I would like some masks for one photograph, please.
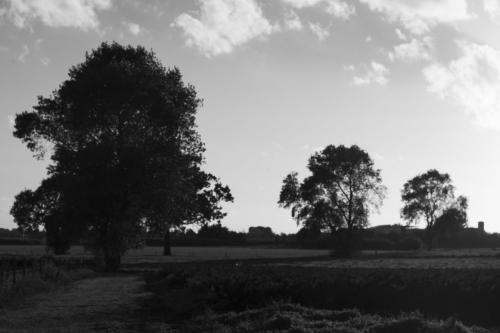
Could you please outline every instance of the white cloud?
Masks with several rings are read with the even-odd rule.
[[[466,0],[358,0],[364,3],[373,11],[382,13],[392,22],[398,22],[404,26],[407,30],[414,34],[420,35],[428,32],[434,26],[438,24],[450,24],[471,18],[468,9]]]
[[[348,19],[356,13],[355,8],[355,7],[342,1],[334,0],[329,0],[331,1],[327,1],[326,10],[326,12],[330,14],[335,17],[341,18],[346,20]]]
[[[430,52],[431,47],[432,49],[432,42],[430,37],[425,37],[421,40],[414,38],[410,42],[400,44],[394,47],[394,50],[388,54],[390,61],[396,61],[398,60],[409,63],[424,60],[429,60],[432,58]]]
[[[131,34],[136,36],[140,34],[142,31],[143,30],[139,24],[131,22],[122,22],[122,23],[128,30]]]
[[[205,55],[209,57],[221,54],[231,53],[236,47],[259,37],[264,37],[272,33],[274,28],[264,16],[261,7],[257,4],[255,0],[206,0],[200,2],[200,11],[198,19],[189,14],[184,13],[177,17],[172,25],[180,28],[184,31],[187,45],[197,47]]]
[[[322,6],[327,13],[335,17],[347,20],[356,13],[355,7],[352,5],[340,0],[281,0],[284,2],[294,7],[299,9],[309,7]]]
[[[26,57],[30,54],[30,50],[28,46],[25,44],[24,43],[23,48],[17,59],[21,62],[24,63],[26,59]]]
[[[407,39],[407,37],[400,29],[396,28],[396,34],[400,40],[406,41]]]
[[[483,0],[483,8],[486,13],[492,18],[495,18],[499,16],[500,14],[500,4],[498,0]]]
[[[319,40],[321,41],[327,38],[330,34],[330,33],[328,30],[328,29],[322,27],[318,24],[314,23],[309,23],[309,27],[312,32],[316,35]]]
[[[390,72],[385,65],[372,61],[366,71],[364,75],[360,76],[354,76],[352,83],[352,85],[357,86],[367,86],[371,84],[376,84],[384,86],[388,83],[388,76]]]
[[[111,0],[5,0],[0,10],[0,16],[5,16],[15,24],[19,28],[31,27],[33,21],[39,21],[48,26],[53,27],[73,27],[85,30],[96,29],[99,24],[96,12],[100,10],[110,9],[111,5]]]
[[[427,67],[423,70],[424,77],[429,82],[428,90],[432,93],[436,94],[442,98],[448,98],[452,100],[463,107],[466,112],[474,117],[479,125],[489,128],[500,130],[500,51],[488,45],[482,45],[464,42],[460,42],[459,45],[463,52],[462,56],[452,61],[447,65],[435,63]]]
[[[291,30],[301,30],[303,29],[303,25],[299,17],[294,11],[290,11],[285,17],[284,24],[286,29]]]
[[[365,39],[366,42],[368,43],[372,41],[372,38],[369,34]]]

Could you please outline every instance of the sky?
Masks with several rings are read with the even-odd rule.
[[[308,176],[307,161],[314,152],[330,144],[358,145],[369,153],[381,173],[388,192],[382,207],[369,218],[372,225],[403,223],[400,217],[402,185],[409,179],[431,168],[450,174],[458,194],[469,198],[469,225],[484,221],[486,231],[500,232],[499,190],[500,186],[500,0],[131,0],[0,0],[0,228],[16,227],[9,213],[15,194],[26,188],[35,189],[43,178],[49,161],[37,161],[24,145],[12,136],[12,123],[16,113],[32,109],[38,95],[48,96],[66,79],[69,68],[83,61],[85,54],[104,41],[143,46],[154,51],[165,66],[180,68],[186,82],[193,84],[204,102],[198,113],[198,129],[207,148],[205,169],[215,174],[231,188],[235,201],[225,207],[228,214],[222,224],[240,232],[257,225],[269,226],[276,232],[296,232],[298,227],[288,211],[277,205],[282,180],[290,171],[297,171],[301,178]]]

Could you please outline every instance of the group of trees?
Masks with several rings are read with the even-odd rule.
[[[11,213],[22,232],[32,232],[45,228],[48,244],[57,253],[64,253],[74,241],[84,242],[102,259],[107,270],[117,270],[124,252],[135,245],[143,232],[162,234],[164,238],[164,255],[170,254],[170,229],[188,224],[220,221],[225,215],[221,204],[233,200],[230,190],[215,176],[202,170],[205,148],[196,129],[196,114],[201,102],[193,86],[184,84],[180,70],[164,68],[153,52],[143,48],[104,43],[85,57],[85,61],[71,68],[67,79],[48,97],[38,97],[38,104],[31,110],[16,115],[14,136],[22,140],[38,159],[49,153],[51,162],[47,170],[47,176],[36,190],[25,189],[17,195]],[[310,230],[327,230],[345,235],[346,249],[351,249],[353,231],[366,227],[370,213],[382,204],[386,191],[380,175],[368,153],[356,146],[330,146],[310,157],[308,167],[312,175],[299,182],[297,173],[290,173],[284,180],[279,200],[280,206],[292,209],[292,216]],[[428,230],[459,227],[466,223],[467,200],[462,196],[455,200],[450,176],[431,170],[408,181],[404,186],[402,198],[405,204],[401,214],[410,224],[424,217]]]
[[[292,172],[284,178],[278,203],[282,207],[291,209],[292,217],[307,230],[328,231],[334,234],[344,234],[346,237],[340,238],[342,250],[349,252],[353,246],[353,236],[356,230],[360,230],[367,226],[370,212],[378,210],[385,196],[386,188],[382,185],[381,170],[375,168],[374,163],[367,152],[355,145],[350,147],[330,145],[311,156],[307,166],[311,174],[300,183],[297,172]],[[426,221],[427,243],[430,249],[435,234],[459,230],[467,225],[467,199],[462,196],[455,198],[454,187],[448,174],[432,169],[409,180],[404,184],[401,197],[404,204],[400,214],[409,224],[415,224],[422,220]]]

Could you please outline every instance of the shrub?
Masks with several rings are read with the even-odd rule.
[[[422,242],[419,238],[413,237],[406,237],[398,241],[395,245],[395,249],[400,250],[419,250],[422,246]]]
[[[370,239],[365,239],[363,240],[363,244],[362,246],[364,250],[393,250],[395,247],[395,243],[392,241],[388,239],[384,238],[368,238]]]

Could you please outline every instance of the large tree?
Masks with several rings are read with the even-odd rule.
[[[460,197],[456,201],[454,192],[455,188],[451,181],[451,177],[446,173],[441,173],[435,169],[431,169],[424,173],[416,176],[406,182],[403,187],[402,194],[402,200],[404,205],[401,211],[402,218],[406,220],[408,224],[416,224],[422,220],[426,223],[428,249],[432,249],[432,243],[434,228],[437,219],[445,213],[449,209],[453,207],[465,212],[467,205],[467,201],[464,197]]]
[[[298,224],[302,224],[307,227],[327,229],[333,233],[341,229],[346,229],[348,237],[347,252],[352,245],[353,230],[365,227],[368,223],[369,212],[379,207],[384,199],[386,190],[382,183],[380,170],[375,168],[373,162],[368,153],[355,145],[350,147],[330,145],[310,157],[308,165],[311,175],[299,183],[297,172],[293,172],[285,177],[278,202],[281,207],[291,208],[292,214]]]
[[[86,239],[104,259],[106,270],[116,270],[124,252],[136,242],[136,238],[152,219],[175,217],[162,222],[169,226],[193,220],[185,217],[198,214],[202,205],[186,205],[186,200],[206,191],[213,200],[230,199],[229,190],[221,185],[214,176],[201,171],[200,166],[203,162],[204,146],[196,130],[195,116],[201,102],[193,86],[184,84],[178,68],[166,69],[152,52],[143,48],[104,43],[87,55],[84,62],[71,68],[68,77],[49,98],[40,97],[32,110],[17,114],[14,135],[19,138],[40,158],[49,150],[51,163],[48,169],[48,177],[37,190],[20,194],[13,208],[13,214],[19,226],[32,228],[41,223],[47,230],[74,238]],[[225,196],[210,193],[214,186],[223,189]],[[219,207],[216,202],[206,209]]]

